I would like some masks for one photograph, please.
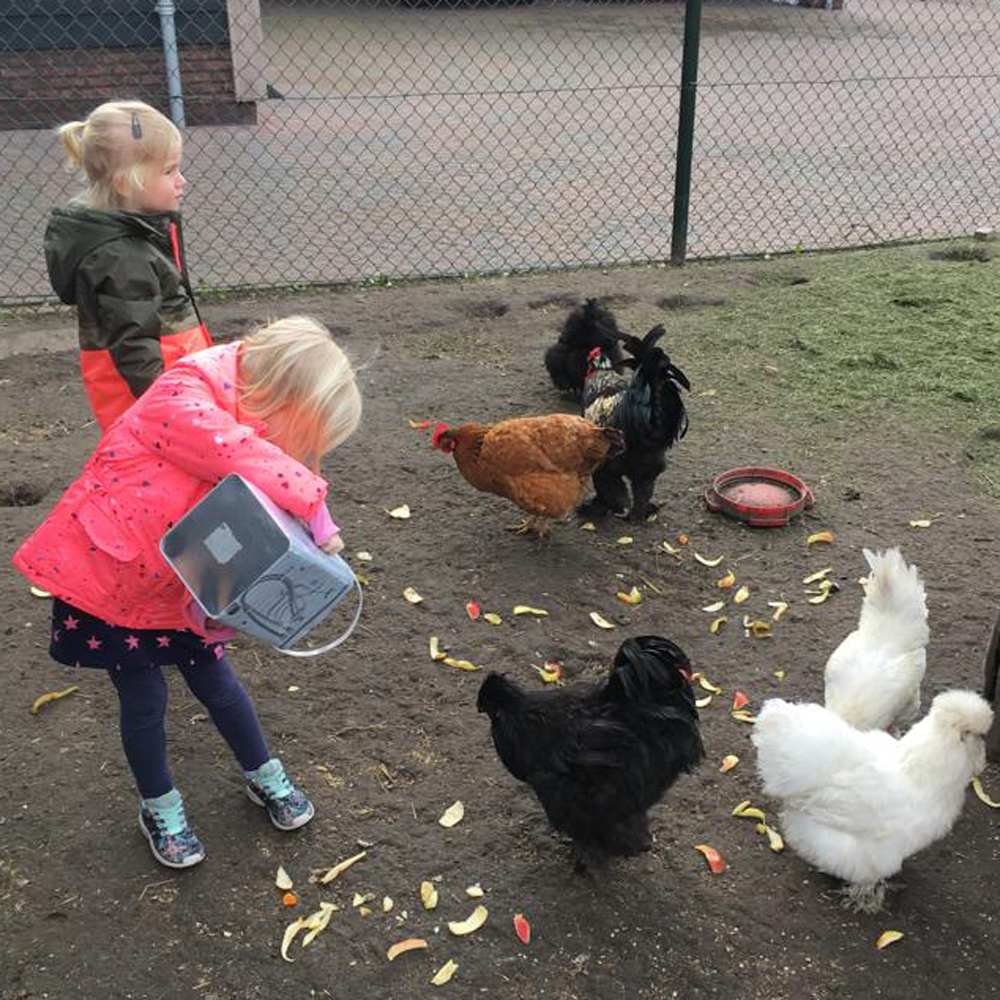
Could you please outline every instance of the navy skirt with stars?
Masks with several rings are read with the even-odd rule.
[[[165,630],[137,629],[111,625],[54,597],[50,653],[53,659],[66,666],[111,669],[126,669],[131,666],[143,667],[184,665],[193,666],[214,662],[224,656],[223,644],[202,638],[190,630]]]

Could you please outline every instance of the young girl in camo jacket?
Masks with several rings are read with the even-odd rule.
[[[151,384],[155,378],[182,357],[210,345],[209,335],[199,316],[184,265],[179,209],[186,182],[181,172],[182,139],[172,122],[149,105],[138,101],[113,101],[98,106],[85,120],[65,124],[57,132],[70,164],[84,170],[90,187],[82,196],[52,211],[43,244],[52,286],[64,303],[77,305],[82,375],[90,406],[103,433]]]
[[[184,868],[202,861],[205,852],[190,826],[168,767],[164,723],[167,689],[161,666],[176,665],[191,691],[201,700],[244,771],[247,793],[282,831],[301,827],[313,816],[313,804],[289,781],[279,760],[272,758],[250,699],[231,668],[222,645],[158,550],[161,536],[228,474],[240,473],[284,509],[308,523],[317,544],[334,554],[344,545],[326,507],[327,484],[317,473],[320,458],[355,431],[362,405],[350,363],[323,326],[306,317],[290,317],[251,334],[242,341],[212,347],[185,358],[160,377],[104,435],[78,479],[68,489],[50,515],[14,555],[14,565],[33,582],[54,594],[50,655],[64,665],[105,669],[119,696],[121,739],[140,794],[139,824],[158,860],[169,867]]]

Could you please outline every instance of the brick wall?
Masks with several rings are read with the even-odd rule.
[[[164,58],[161,48],[141,49],[82,49],[14,52],[0,50],[0,130],[50,128],[69,120],[83,118],[94,106],[109,98],[139,98],[169,114]],[[252,124],[256,122],[256,104],[235,101],[231,55],[227,45],[181,46],[179,55],[187,125],[230,124]]]

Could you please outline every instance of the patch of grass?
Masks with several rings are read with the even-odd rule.
[[[667,313],[667,350],[692,379],[695,408],[699,389],[714,388],[727,398],[727,417],[736,421],[741,407],[767,407],[784,416],[790,443],[818,447],[831,423],[849,433],[851,427],[895,420],[948,437],[957,452],[965,451],[992,493],[1000,494],[1000,443],[982,431],[1000,424],[1000,261],[975,259],[944,265],[929,258],[927,246],[796,256],[793,284],[787,260],[692,264],[683,269],[687,292],[700,296],[724,296],[728,303],[718,308]]]

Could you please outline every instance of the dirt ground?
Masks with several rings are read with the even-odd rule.
[[[259,318],[307,310],[332,325],[363,370],[365,417],[361,431],[327,460],[335,513],[354,563],[369,579],[362,627],[343,648],[316,661],[293,660],[243,639],[233,655],[277,753],[315,801],[317,818],[296,835],[279,834],[242,794],[239,772],[196,701],[172,678],[169,735],[175,776],[209,856],[194,870],[178,873],[157,866],[135,824],[136,797],[119,744],[115,699],[104,677],[59,669],[46,658],[48,607],[10,567],[10,555],[78,471],[96,440],[78,380],[71,320],[0,320],[0,781],[0,998],[245,998],[362,996],[390,1000],[437,995],[429,978],[449,958],[460,966],[440,995],[467,998],[726,998],[732,1000],[997,996],[995,872],[1000,844],[996,815],[971,796],[953,834],[907,862],[883,915],[857,917],[840,908],[834,881],[811,870],[789,850],[779,854],[730,810],[743,798],[763,805],[746,726],[728,714],[731,691],[745,690],[755,712],[769,695],[817,700],[826,656],[857,619],[862,547],[900,543],[927,579],[932,631],[925,701],[947,686],[979,687],[1000,546],[996,506],[973,483],[953,443],[896,418],[826,424],[812,447],[803,446],[802,426],[824,418],[761,405],[749,373],[726,368],[725,352],[685,334],[682,310],[656,304],[681,291],[684,272],[637,269],[352,290],[286,300],[216,300],[204,309],[216,337],[233,336]],[[587,876],[573,875],[568,845],[550,831],[539,805],[499,764],[474,699],[482,674],[460,672],[428,658],[428,636],[437,634],[453,653],[539,686],[533,666],[558,656],[571,679],[599,676],[624,637],[650,632],[671,636],[726,693],[701,713],[709,760],[653,810],[654,850]],[[692,379],[691,428],[658,484],[659,521],[635,526],[611,520],[589,534],[573,519],[542,546],[504,531],[517,514],[507,503],[475,492],[406,419],[483,419],[572,409],[546,379],[540,356],[571,303],[586,294],[608,295],[624,326],[638,330],[666,321],[670,354]],[[812,485],[818,502],[810,517],[783,530],[755,531],[705,512],[701,494],[715,473],[757,461],[786,465]],[[771,640],[746,639],[734,613],[719,636],[700,607],[716,598],[719,570],[698,565],[692,551],[723,559],[751,589],[747,613],[766,616],[768,600],[787,599],[792,607]],[[278,955],[284,927],[322,899],[340,906],[326,929],[288,965]],[[465,887],[481,883],[490,919],[469,938],[452,937],[445,924],[472,912]],[[805,603],[801,577],[829,564],[843,589],[821,607]],[[327,887],[316,885],[315,873],[366,847],[367,857]],[[279,863],[291,874],[303,901],[288,911],[272,881]],[[428,938],[430,949],[386,961],[386,947],[412,934]],[[73,681],[80,692],[31,715],[33,697]],[[723,853],[730,869],[714,877],[692,845],[708,842]],[[463,606],[472,598],[504,619],[499,627],[469,620]],[[465,803],[465,820],[447,831],[436,820],[456,798]],[[425,913],[417,892],[422,879],[435,879],[441,903]],[[524,947],[512,932],[512,914],[521,911],[532,922],[532,942]],[[807,533],[829,527],[837,540],[822,552],[806,546]],[[905,932],[904,940],[880,953],[873,942],[887,927]],[[662,549],[681,530],[691,535],[679,561]],[[635,583],[645,596],[633,609],[614,598]],[[517,603],[548,609],[544,619],[511,615]],[[351,904],[355,893],[375,894],[367,917]],[[592,626],[591,609],[614,621],[614,632]],[[728,752],[742,759],[728,775],[716,768]],[[406,502],[411,519],[391,520],[386,511]],[[406,585],[424,594],[419,607],[402,600]],[[928,530],[907,527],[921,513],[935,520]],[[698,299],[673,300],[702,310],[723,308]],[[990,768],[983,779],[996,796],[1000,777]]]

